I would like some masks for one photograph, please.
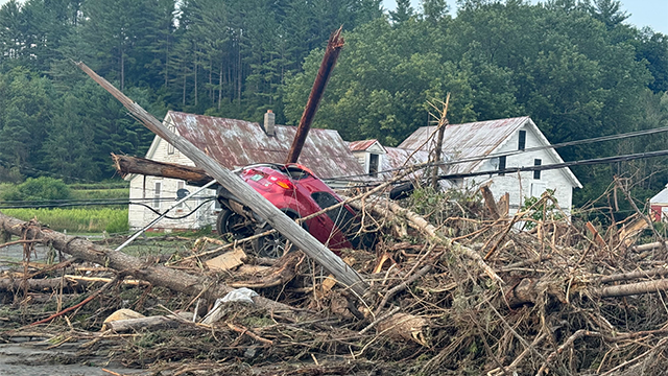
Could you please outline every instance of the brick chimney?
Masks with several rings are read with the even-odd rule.
[[[264,115],[264,128],[267,135],[272,137],[276,135],[275,130],[275,114],[271,111],[273,110],[267,110],[267,111]]]

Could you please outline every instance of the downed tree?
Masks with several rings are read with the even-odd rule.
[[[207,278],[193,275],[152,263],[146,263],[139,259],[95,244],[83,238],[65,235],[49,229],[45,229],[32,225],[27,222],[7,216],[0,212],[0,230],[13,235],[33,239],[41,240],[50,244],[56,249],[79,259],[106,266],[116,270],[123,275],[130,275],[135,278],[147,281],[154,285],[166,287],[173,291],[195,296],[200,295],[205,298],[212,300],[222,297],[234,289],[226,285],[212,281]],[[289,315],[298,316],[299,312],[289,306],[261,297],[252,298],[256,304],[271,311],[285,312]]]

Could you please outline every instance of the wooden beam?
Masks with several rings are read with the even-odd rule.
[[[356,271],[346,264],[336,255],[246,183],[237,175],[226,169],[187,140],[168,130],[161,122],[80,61],[77,66],[120,101],[130,113],[154,133],[171,144],[224,187],[239,197],[243,204],[249,207],[257,214],[267,221],[272,227],[282,234],[306,254],[335,276],[338,282],[346,286],[356,293],[360,299],[369,286]]]

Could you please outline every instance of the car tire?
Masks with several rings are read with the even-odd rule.
[[[220,236],[221,235],[229,233],[233,235],[237,239],[241,239],[254,235],[254,228],[246,223],[246,219],[242,216],[228,209],[222,209],[217,218],[216,223],[216,230]]]

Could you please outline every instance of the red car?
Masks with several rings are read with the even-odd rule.
[[[242,179],[292,219],[296,219],[304,217],[341,202],[341,198],[307,168],[298,164],[257,164],[243,167],[238,174]],[[302,224],[307,231],[325,245],[332,249],[370,247],[375,243],[375,234],[359,232],[361,225],[356,211],[347,204],[307,220]],[[231,233],[237,238],[243,238],[272,229],[269,225],[247,207],[232,193],[221,186],[217,192],[217,199],[223,208],[218,217],[216,227],[219,234]],[[279,233],[259,238],[252,246],[259,257],[279,257],[290,250],[289,242]]]

